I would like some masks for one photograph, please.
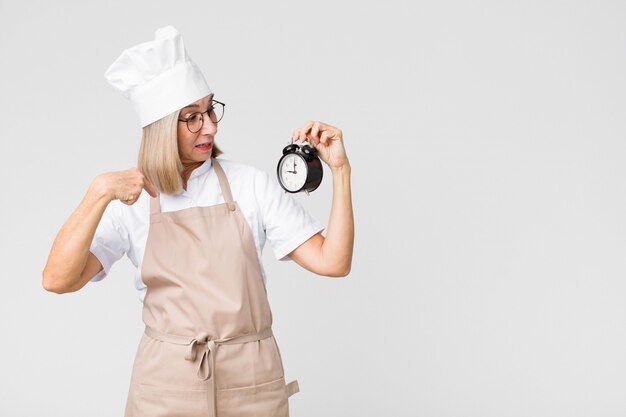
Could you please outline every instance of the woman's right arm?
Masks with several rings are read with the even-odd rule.
[[[101,263],[89,250],[99,223],[108,204],[115,199],[119,199],[125,204],[131,205],[136,202],[142,190],[145,189],[152,197],[156,197],[156,193],[153,187],[135,167],[129,170],[103,174],[96,177],[79,205],[62,227],[54,240],[48,260],[43,272],[43,289],[57,293],[73,292],[82,288],[103,268]],[[131,200],[124,200],[130,195],[136,196]]]

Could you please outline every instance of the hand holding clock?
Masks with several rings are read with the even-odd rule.
[[[292,142],[298,141],[303,142],[307,140],[314,146],[320,157],[331,169],[337,169],[345,166],[349,166],[348,160],[343,142],[342,131],[336,127],[317,121],[308,121],[302,128],[295,130],[292,136]]]
[[[309,121],[302,128],[295,130],[292,136],[292,144],[287,146],[283,150],[283,154],[278,163],[277,172],[279,183],[285,191],[292,193],[305,192],[313,192],[320,184],[323,177],[322,161],[330,167],[334,178],[337,173],[337,179],[346,175],[349,181],[350,167],[343,143],[343,139],[341,130],[333,126],[316,121]],[[295,169],[298,162],[298,170]]]

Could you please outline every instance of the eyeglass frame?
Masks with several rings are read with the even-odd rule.
[[[211,120],[208,111],[212,108],[214,103],[218,103],[218,104],[222,105],[222,114],[220,118],[215,122],[210,121],[217,125],[223,117],[225,112],[225,103],[219,101],[212,98],[211,107],[203,112],[196,112],[192,113],[185,119],[178,119],[178,122],[185,122],[188,130],[191,133],[195,133],[199,132],[202,128],[204,123],[204,113],[207,113],[207,117]],[[194,132],[190,129],[188,124],[190,119],[197,113],[200,114],[201,120],[200,128]]]

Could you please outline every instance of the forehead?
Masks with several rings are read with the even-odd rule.
[[[181,111],[186,110],[191,110],[198,109],[209,104],[213,98],[213,94],[211,94],[194,102],[184,107]]]

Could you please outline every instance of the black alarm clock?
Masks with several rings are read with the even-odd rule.
[[[321,183],[323,175],[323,171],[322,164],[317,154],[316,149],[308,144],[299,145],[295,142],[283,148],[283,154],[278,163],[277,172],[279,183],[284,190],[290,193],[297,193],[303,191],[308,193],[314,191]]]

